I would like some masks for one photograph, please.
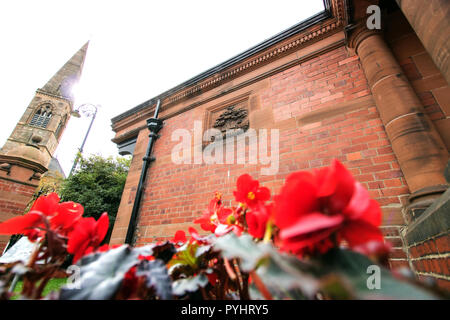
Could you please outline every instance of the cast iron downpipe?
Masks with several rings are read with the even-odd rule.
[[[148,168],[150,162],[155,160],[155,158],[151,157],[151,153],[153,146],[155,140],[159,138],[158,132],[159,132],[163,125],[163,120],[158,119],[158,115],[160,107],[160,100],[158,99],[155,110],[154,117],[147,120],[147,127],[150,131],[149,135],[149,139],[147,147],[146,153],[143,159],[143,164],[142,168],[139,182],[132,211],[125,241],[128,245],[133,245],[133,240],[136,228],[138,213],[139,211],[143,188],[147,173]]]

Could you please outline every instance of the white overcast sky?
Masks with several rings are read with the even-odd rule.
[[[41,88],[86,41],[90,41],[81,81],[78,87],[75,106],[84,103],[101,104],[99,112],[85,146],[84,154],[118,155],[116,145],[110,141],[114,137],[110,119],[226,60],[270,37],[323,10],[323,0],[226,0],[183,0],[148,1],[126,0],[15,0],[0,2],[0,102],[2,113],[0,120],[0,145],[4,143],[33,97],[36,89]],[[90,118],[76,118],[72,117],[55,154],[67,175],[90,122]]]

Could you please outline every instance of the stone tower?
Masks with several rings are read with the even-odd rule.
[[[42,174],[46,172],[54,161],[53,156],[73,109],[73,102],[74,98],[71,92],[72,85],[79,81],[81,75],[88,45],[88,43],[78,50],[50,80],[41,88],[37,90],[34,97],[28,106],[11,134],[0,151],[0,223],[16,215],[23,214],[37,187]],[[0,255],[9,238],[0,236]]]
[[[74,83],[78,82],[81,74],[88,44],[86,43],[44,86],[36,91],[35,96],[27,108],[10,136],[1,150],[0,154],[12,155],[18,152],[24,152],[31,147],[37,151],[28,151],[37,156],[33,159],[47,168],[64,130],[72,109],[73,97],[71,92],[71,88]]]

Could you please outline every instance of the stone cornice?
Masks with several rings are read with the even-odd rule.
[[[39,163],[22,157],[13,156],[5,155],[0,155],[0,163],[7,163],[11,165],[15,165],[29,169],[34,171],[38,173],[43,173],[49,170],[46,167]]]
[[[183,101],[204,93],[234,79],[242,76],[267,64],[342,30],[347,23],[346,0],[325,0],[326,10],[306,21],[297,25],[295,31],[290,29],[268,40],[273,41],[264,47],[263,43],[238,56],[233,58],[222,64],[217,66],[198,76],[193,78],[178,86],[127,111],[120,115],[113,118],[112,123],[113,130],[117,131],[141,120],[143,114],[147,114],[146,109],[152,109],[158,99],[161,99],[163,111]],[[290,31],[293,33],[287,36],[286,33]],[[280,38],[283,34],[285,38]],[[279,35],[280,39],[276,39]],[[250,55],[244,56],[249,53]]]
[[[184,107],[178,108],[174,108],[160,117],[163,120],[168,119],[190,110],[228,94],[238,90],[290,68],[301,63],[342,46],[345,44],[345,39],[343,35],[342,37],[336,37],[340,39],[306,55],[302,56],[287,63],[274,68],[257,76],[242,82],[218,93],[201,100],[192,103]],[[117,144],[137,136],[141,130],[146,128],[145,120],[142,124],[130,130],[128,130],[124,133],[113,138],[112,141]],[[153,116],[153,109],[148,108],[137,113],[134,119],[131,119],[125,123],[121,123],[120,127],[118,126],[115,128],[124,128],[131,124],[133,124]]]

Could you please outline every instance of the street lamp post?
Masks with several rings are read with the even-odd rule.
[[[73,165],[70,171],[69,176],[70,177],[75,169],[78,163],[80,157],[83,151],[84,146],[96,116],[98,110],[98,106],[89,103],[85,103],[85,104],[80,105],[76,110],[72,112],[72,115],[76,117],[80,117],[80,111],[88,117],[92,116],[92,118],[85,136],[81,145],[78,152]],[[91,109],[85,107],[93,107],[94,111]]]

